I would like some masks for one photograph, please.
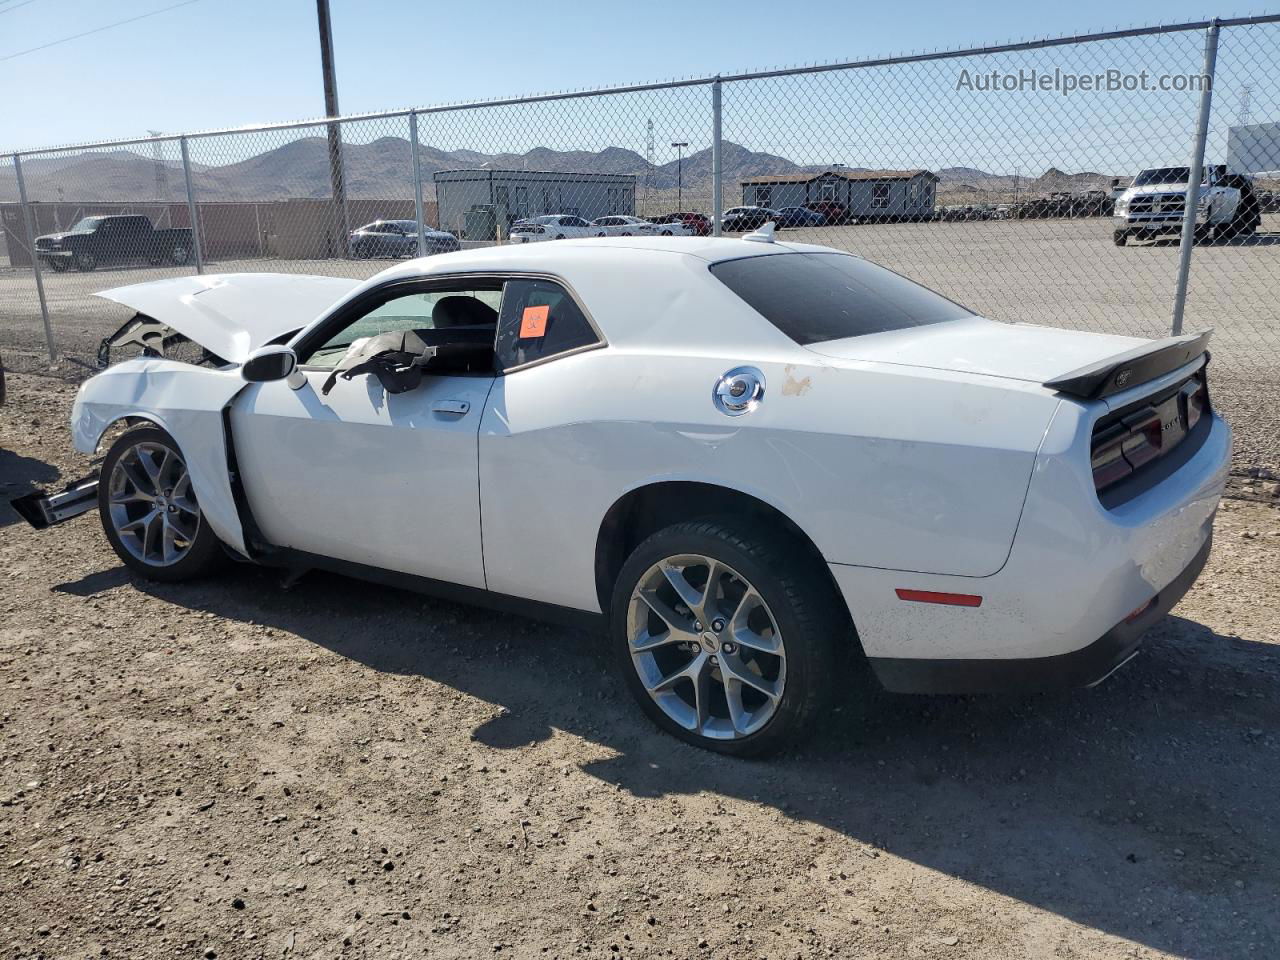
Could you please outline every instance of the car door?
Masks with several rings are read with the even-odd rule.
[[[560,232],[563,236],[575,238],[593,236],[594,232],[590,224],[582,218],[577,216],[565,216],[560,218]]]
[[[305,333],[296,344],[304,383],[296,390],[285,380],[251,385],[231,405],[231,435],[245,497],[257,527],[269,543],[325,557],[480,588],[486,585],[481,554],[476,433],[494,379],[492,346],[500,294],[497,282],[471,281],[393,283],[373,291]],[[434,331],[447,342],[479,341],[487,330],[482,369],[428,369],[418,387],[401,393],[389,393],[372,372],[329,379],[350,349],[373,335],[407,330]]]

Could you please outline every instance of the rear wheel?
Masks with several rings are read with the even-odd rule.
[[[98,491],[100,513],[106,537],[121,560],[132,569],[149,578],[164,581],[181,581],[205,575],[219,567],[225,558],[219,541],[204,519],[191,484],[190,473],[175,441],[162,429],[147,426],[128,431],[115,442],[104,459]]]
[[[821,564],[788,542],[738,519],[683,522],[666,528],[645,540],[624,563],[611,602],[611,637],[616,661],[640,706],[659,727],[691,744],[727,754],[758,757],[803,741],[833,698],[842,649],[852,639],[847,617]]]

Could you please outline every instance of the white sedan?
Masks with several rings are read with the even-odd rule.
[[[70,424],[77,450],[94,454],[113,425],[126,424],[94,475],[58,494],[23,497],[17,508],[39,526],[98,507],[109,544],[128,567],[149,578],[178,581],[214,572],[228,556],[299,573],[314,568],[604,624],[612,654],[640,705],[660,727],[692,743],[733,754],[761,754],[797,742],[848,688],[848,655],[867,661],[885,688],[912,693],[1014,691],[1097,682],[1134,655],[1142,636],[1188,589],[1204,564],[1229,461],[1230,429],[1207,404],[1205,335],[1153,341],[991,321],[862,258],[812,245],[775,242],[769,228],[743,239],[626,238],[471,250],[405,262],[366,281],[257,274],[181,277],[102,293],[139,313],[108,345],[142,350],[82,386]],[[172,356],[193,341],[205,351],[194,364]]]
[[[592,221],[593,226],[598,228],[597,236],[692,236],[692,231],[681,223],[657,224],[633,216],[619,215],[609,215]]]
[[[599,231],[590,222],[576,215],[544,215],[515,222],[510,229],[509,238],[511,243],[530,243],[546,240],[590,237],[599,236]]]

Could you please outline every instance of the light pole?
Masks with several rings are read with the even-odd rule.
[[[678,200],[677,202],[678,212],[682,212],[683,208],[682,199],[682,154],[683,148],[687,147],[689,143],[685,141],[672,142],[671,146],[677,148],[678,152]]]

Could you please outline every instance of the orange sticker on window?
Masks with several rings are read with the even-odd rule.
[[[549,312],[549,305],[524,307],[519,335],[521,339],[541,338],[545,335]]]

